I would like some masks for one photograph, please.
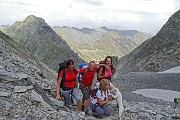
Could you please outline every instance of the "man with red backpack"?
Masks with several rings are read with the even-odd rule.
[[[88,111],[88,107],[90,103],[91,100],[90,97],[92,85],[94,79],[95,73],[100,66],[104,66],[107,67],[107,65],[103,64],[98,64],[100,65],[96,66],[94,61],[90,61],[88,65],[89,66],[80,70],[80,74],[82,74],[82,82],[81,80],[80,85],[79,87],[82,92],[83,96],[83,100],[81,101],[85,100],[84,111],[86,114]]]

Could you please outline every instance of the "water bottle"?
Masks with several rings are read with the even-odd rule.
[[[180,98],[174,98],[175,107],[174,108],[178,107],[177,106],[179,102],[180,104]]]
[[[178,104],[179,102],[180,104],[180,98],[174,98],[174,102]]]

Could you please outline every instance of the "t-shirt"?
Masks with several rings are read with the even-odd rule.
[[[110,77],[112,74],[112,72],[110,68],[107,72],[106,70],[106,78]]]
[[[94,78],[95,72],[97,71],[97,67],[95,67],[93,71],[92,69],[92,71],[88,68],[84,68],[80,70],[80,73],[83,74],[86,70],[87,69],[87,71],[82,81],[82,83],[83,85],[88,87],[91,86]]]
[[[106,90],[106,94],[105,96],[104,92],[99,89],[96,93],[97,98],[93,99],[92,100],[91,102],[94,104],[98,102],[97,99],[98,98],[101,98],[102,101],[104,101],[108,99],[108,95],[110,95],[110,90]]]
[[[75,74],[73,70],[70,70],[66,68],[65,71],[67,72],[66,75],[66,79],[65,83],[67,88],[74,88],[75,87],[75,83],[76,77],[78,73],[78,71],[79,70],[75,69],[76,70]],[[63,77],[63,71],[61,71],[59,75],[61,77]]]

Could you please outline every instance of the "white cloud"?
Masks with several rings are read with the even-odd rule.
[[[168,19],[173,13],[179,9],[180,1],[178,0],[45,0],[9,0],[3,1],[5,0],[0,0],[0,13],[1,15],[0,24],[11,24],[17,21],[25,19],[28,15],[32,15],[32,14],[36,16],[41,17],[46,20],[47,23],[53,26],[56,25],[64,26],[85,27],[98,28],[96,27],[104,26],[116,28],[121,28],[118,26],[129,29],[136,29],[141,31],[148,32],[155,34],[162,26]]]

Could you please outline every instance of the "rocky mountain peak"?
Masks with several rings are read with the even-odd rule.
[[[41,61],[50,66],[51,66],[52,69],[56,69],[57,71],[58,64],[68,58],[72,58],[73,59],[77,62],[82,61],[78,56],[78,54],[74,52],[64,40],[58,35],[56,33],[42,18],[36,17],[33,15],[29,15],[24,21],[18,22],[17,22],[5,31],[6,35],[7,34],[15,40],[20,44],[25,47],[31,52],[33,53],[36,58]]]
[[[108,31],[109,29],[105,26],[101,27],[100,28]]]
[[[25,18],[25,21],[29,21],[30,23],[30,21],[33,22],[45,22],[45,20],[39,17],[37,17],[33,15],[29,15],[29,16]]]
[[[180,18],[180,10],[178,11],[172,15],[166,23],[157,34],[157,35],[148,40],[144,42],[133,51],[129,54],[120,59],[119,66],[119,70],[120,68],[123,72],[138,71],[153,71],[155,72],[164,70],[180,65]]]

